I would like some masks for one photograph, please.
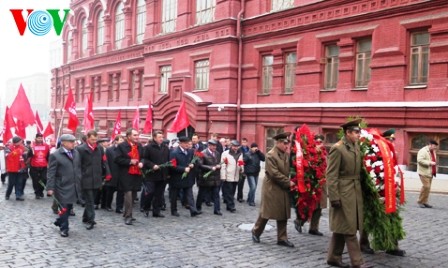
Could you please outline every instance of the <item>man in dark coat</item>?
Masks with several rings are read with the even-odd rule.
[[[133,216],[132,218],[133,202],[133,191],[137,191],[141,188],[142,180],[142,174],[141,170],[143,167],[142,158],[143,160],[143,148],[139,142],[139,134],[137,130],[131,128],[126,131],[126,141],[118,145],[115,161],[120,167],[120,175],[118,183],[118,190],[124,192],[124,215],[126,225],[132,225]]]
[[[65,134],[60,137],[61,143],[61,147],[49,156],[49,164],[47,172],[47,183],[46,187],[48,197],[54,194],[59,210],[59,217],[54,224],[60,228],[60,235],[66,238],[69,234],[69,215],[74,203],[76,202],[81,191],[81,161],[79,153],[74,149],[75,141],[75,137],[69,134]]]
[[[187,137],[179,137],[179,146],[171,151],[170,155],[170,159],[176,159],[177,167],[172,167],[170,171],[169,188],[169,192],[171,207],[171,214],[178,217],[179,215],[177,208],[177,200],[180,192],[182,192],[182,195],[186,200],[190,210],[190,214],[193,218],[201,213],[197,211],[194,201],[192,190],[192,186],[194,185],[195,181],[194,163],[190,163],[193,159],[194,154],[192,149],[189,149],[189,145],[190,139]]]
[[[219,194],[221,184],[220,173],[221,164],[220,163],[221,156],[217,149],[218,142],[211,138],[208,142],[208,148],[202,152],[204,156],[203,158],[199,159],[198,163],[201,174],[199,179],[197,182],[199,189],[197,197],[196,206],[197,210],[201,211],[202,207],[202,203],[205,199],[208,194],[209,196],[211,191],[212,195],[212,199],[214,204],[214,214],[221,216]],[[203,176],[211,171],[210,175],[207,177]]]
[[[124,141],[124,137],[122,135],[118,135],[114,138],[113,145],[106,149],[106,154],[107,160],[112,177],[111,180],[105,182],[106,204],[106,208],[111,208],[114,193],[117,192],[116,197],[116,204],[115,209],[116,213],[123,213],[124,195],[123,191],[118,191],[118,184],[120,173],[120,167],[115,161],[116,156],[117,158],[118,150],[117,146]]]
[[[166,181],[168,176],[168,168],[159,166],[169,161],[169,149],[163,142],[163,134],[160,130],[153,133],[153,139],[149,144],[145,146],[143,159],[144,163],[144,169],[150,171],[145,174],[144,184],[145,200],[143,207],[145,212],[145,216],[149,216],[149,208],[152,202],[153,217],[165,217],[160,211],[163,204],[163,197],[166,185]]]
[[[82,193],[85,203],[85,208],[83,216],[83,222],[86,223],[86,229],[89,230],[93,229],[95,224],[95,215],[94,202],[99,190],[102,186],[103,180],[102,178],[107,176],[106,179],[110,180],[111,176],[106,159],[103,147],[97,145],[98,135],[94,129],[87,132],[87,138],[86,142],[76,148],[80,155],[82,172],[81,185]]]
[[[251,206],[255,206],[255,194],[258,182],[258,179],[261,168],[260,162],[265,160],[265,155],[258,149],[258,145],[256,143],[252,143],[249,152],[243,155],[243,160],[245,165],[244,168],[244,172],[247,177],[247,179],[249,186],[249,191],[247,199],[247,203]]]

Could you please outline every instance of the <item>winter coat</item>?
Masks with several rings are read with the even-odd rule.
[[[252,176],[258,176],[261,169],[260,161],[265,161],[265,155],[259,150],[254,153],[250,151],[245,154],[244,153],[243,160],[245,165],[244,166],[244,172],[247,176],[251,175]]]
[[[429,146],[424,147],[418,151],[417,158],[417,172],[418,174],[423,176],[432,178],[433,177],[432,172],[432,167],[430,164],[431,160],[432,162],[431,153],[429,149]],[[435,162],[437,162],[437,156],[435,153]]]
[[[81,186],[83,190],[87,190],[98,189],[102,187],[103,179],[106,175],[110,175],[110,173],[103,147],[101,146],[96,146],[93,151],[86,142],[81,145],[75,148],[79,153],[81,161],[81,167],[82,173],[81,182]]]
[[[181,188],[185,188],[192,187],[195,182],[195,167],[191,168],[189,173],[187,173],[187,176],[183,178],[182,177],[186,167],[188,167],[190,163],[193,158],[193,150],[187,150],[187,155],[184,154],[179,146],[171,151],[170,156],[170,160],[175,158],[177,163],[176,167],[170,167],[170,177],[169,181],[170,187]]]
[[[202,151],[204,157],[198,160],[199,170],[200,168],[200,173],[199,177],[197,181],[197,185],[201,187],[208,187],[219,186],[221,185],[220,174],[220,170],[218,169],[213,172],[206,178],[203,177],[206,173],[210,171],[215,166],[219,164],[220,164],[221,154],[217,151],[215,151],[215,155],[213,156],[207,148],[206,150]]]
[[[81,161],[79,153],[75,150],[72,151],[73,159],[68,156],[63,147],[61,147],[49,156],[49,163],[47,171],[47,180],[46,189],[54,191],[54,194],[57,200],[62,204],[72,204],[76,202],[81,192]]]
[[[117,154],[115,159],[115,163],[119,165],[120,169],[118,185],[118,190],[125,192],[130,191],[139,191],[141,187],[142,183],[142,175],[130,174],[129,173],[131,158],[128,154],[131,152],[131,148],[130,143],[126,141],[121,143],[117,147]],[[141,144],[137,144],[139,155],[139,161],[142,162],[143,152],[143,148]]]
[[[167,163],[170,159],[170,152],[168,147],[164,144],[159,145],[153,141],[145,146],[144,149],[143,161],[145,170],[152,170],[155,165],[159,165]],[[169,167],[165,167],[151,172],[147,172],[145,176],[145,180],[156,181],[162,181],[167,179],[169,172]]]
[[[241,152],[237,152],[236,154],[232,153],[231,154],[231,150],[227,150],[222,153],[221,158],[221,162],[220,177],[222,181],[233,182],[237,182],[239,181],[240,173],[242,173],[244,168],[244,166],[237,165],[239,161],[243,161],[243,156]],[[226,159],[226,161],[223,160]]]
[[[341,204],[341,208],[336,208],[330,207],[329,218],[331,231],[336,233],[354,235],[358,229],[362,231],[363,221],[363,198],[361,186],[361,173],[362,157],[358,143],[353,143],[346,141],[345,137],[331,147],[328,157],[327,163],[328,163],[326,175],[328,188],[328,196],[330,201],[340,200]]]
[[[115,158],[116,158],[118,153],[118,149],[117,146],[112,146],[106,149],[106,155],[108,164],[111,174],[111,180],[105,182],[105,185],[115,187],[117,188],[120,175],[120,166],[115,162]]]
[[[287,220],[290,216],[290,198],[289,194],[290,190],[290,181],[289,177],[290,167],[289,154],[280,150],[276,147],[274,147],[266,154],[265,175],[262,187],[260,211],[260,216],[265,219],[282,220]]]

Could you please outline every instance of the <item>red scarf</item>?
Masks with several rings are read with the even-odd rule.
[[[434,163],[436,160],[434,151],[431,151],[430,149],[431,158]],[[432,175],[435,176],[436,176],[436,165],[433,165],[432,168]]]
[[[130,147],[131,145],[131,151],[127,154],[129,155],[131,159],[135,159],[140,160],[138,148],[137,144],[133,144],[129,142]],[[128,173],[132,175],[141,175],[141,172],[138,166],[139,165],[131,165],[129,168]]]

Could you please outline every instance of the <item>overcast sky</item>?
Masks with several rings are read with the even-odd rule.
[[[24,35],[20,35],[10,9],[32,9],[36,10],[57,9],[69,8],[69,0],[0,0],[0,32],[1,36],[0,59],[1,68],[0,69],[0,87],[4,90],[6,79],[29,75],[39,72],[50,72],[49,67],[50,63],[49,56],[49,44],[59,38],[55,33],[52,26],[50,31],[47,35],[41,36],[36,36],[26,28]],[[26,19],[26,10],[23,15]]]

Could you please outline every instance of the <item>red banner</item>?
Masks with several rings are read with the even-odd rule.
[[[395,162],[391,151],[389,146],[384,138],[380,136],[374,135],[375,138],[381,152],[383,161],[384,171],[383,169],[384,174],[385,200],[385,209],[386,213],[391,213],[396,212],[396,199],[395,194],[396,194],[394,177],[395,171],[394,166],[395,168]]]
[[[301,138],[296,136],[295,144],[296,146],[296,171],[297,185],[297,189],[299,193],[305,193],[306,189],[305,187],[304,176],[303,158],[303,154],[300,142],[296,140]]]

